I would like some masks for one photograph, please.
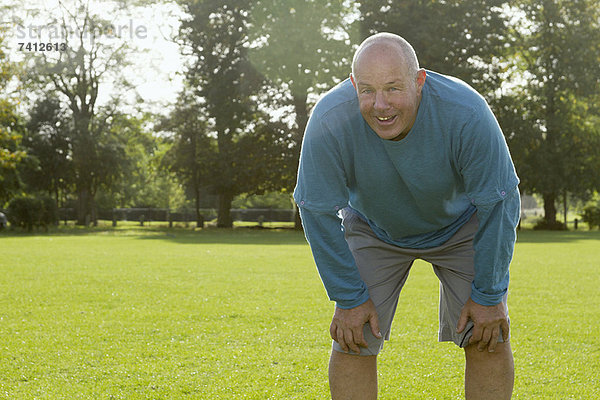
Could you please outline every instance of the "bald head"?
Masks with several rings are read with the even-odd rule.
[[[411,45],[405,40],[396,34],[382,33],[367,38],[359,47],[354,56],[350,79],[357,93],[358,104],[363,118],[371,128],[380,138],[388,140],[402,140],[409,132],[415,122],[427,73],[424,69],[419,69],[417,57]]]
[[[405,39],[398,35],[390,33],[379,33],[369,37],[362,42],[354,54],[352,65],[352,74],[356,76],[357,65],[363,56],[367,56],[375,52],[396,52],[404,62],[408,75],[415,75],[419,69],[419,63],[415,52],[412,46]]]

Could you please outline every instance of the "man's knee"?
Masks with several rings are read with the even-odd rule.
[[[490,352],[486,350],[482,351],[478,351],[477,344],[471,344],[465,347],[464,348],[467,364],[485,364],[490,363],[495,364],[503,360],[512,359],[512,352],[509,340],[508,342],[498,342],[494,352]]]
[[[377,398],[377,365],[376,360],[377,356],[362,356],[355,354],[351,354],[335,351],[332,351],[329,367],[329,381],[331,394],[333,400],[342,399],[346,400],[351,399],[355,399],[364,400]]]
[[[362,379],[361,377],[366,377],[376,372],[377,364],[377,355],[372,355],[366,356],[341,352],[333,350],[331,354],[329,366],[330,379],[335,375],[338,378],[354,380],[355,379]]]
[[[511,399],[514,382],[514,363],[510,346],[510,342],[503,343],[498,343],[494,352],[484,351],[479,351],[476,344],[465,347],[466,362],[465,377],[465,395],[467,399]]]

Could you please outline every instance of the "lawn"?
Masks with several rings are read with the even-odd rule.
[[[326,297],[302,234],[291,230],[237,228],[233,230],[165,228],[155,225],[148,227],[123,226],[82,230],[62,228],[52,234],[0,233],[0,398],[18,399],[327,399],[328,328],[333,307]],[[554,233],[521,231],[511,271],[510,310],[516,369],[515,399],[591,399],[600,397],[600,274],[600,232],[570,232]],[[415,264],[400,303],[391,338],[380,357],[380,399],[462,399],[463,354],[454,345],[437,343],[437,281],[430,267],[424,263]]]

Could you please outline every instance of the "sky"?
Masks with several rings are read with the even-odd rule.
[[[183,57],[177,44],[171,39],[177,33],[182,12],[174,4],[156,4],[148,7],[131,9],[126,12],[112,13],[107,6],[110,2],[91,0],[90,8],[109,19],[114,27],[114,39],[116,46],[125,43],[129,46],[127,61],[131,64],[123,67],[123,72],[129,82],[133,84],[138,94],[152,111],[157,112],[164,111],[169,105],[174,103],[182,86]],[[35,43],[64,43],[68,46],[75,39],[64,34],[52,17],[61,15],[58,0],[39,0],[20,3],[22,7],[13,7],[10,13],[0,16],[0,21],[7,29],[7,45],[10,58],[15,61],[21,61],[28,51],[27,44],[31,43],[30,52],[35,51]],[[106,103],[114,92],[115,88],[111,81],[107,81],[101,87],[98,100],[99,104]],[[126,102],[136,103],[134,91],[126,91]],[[68,10],[73,10],[74,0],[64,0]],[[8,4],[9,0],[0,0],[0,6]],[[89,33],[89,39],[94,38],[94,33]],[[16,18],[21,19],[17,24]],[[39,15],[34,16],[37,10]]]

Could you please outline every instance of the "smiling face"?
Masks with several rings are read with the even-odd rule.
[[[387,41],[379,41],[359,50],[353,66],[352,82],[357,91],[361,115],[380,138],[390,140],[400,140],[406,136],[415,122],[421,97],[421,92],[427,75],[423,69],[411,68],[401,47],[395,43]]]

